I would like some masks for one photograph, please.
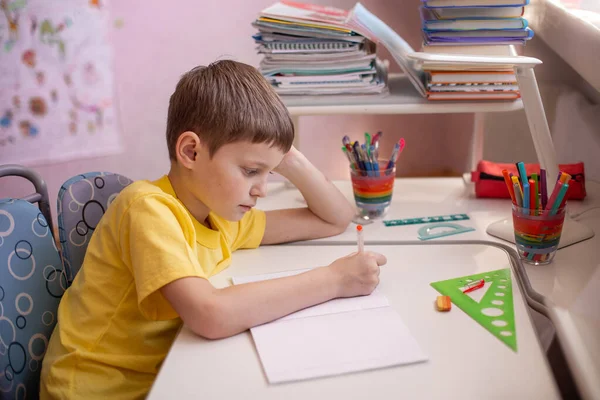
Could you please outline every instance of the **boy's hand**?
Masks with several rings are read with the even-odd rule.
[[[334,274],[335,280],[338,284],[337,297],[350,297],[370,294],[379,283],[380,266],[386,264],[387,260],[385,256],[379,253],[371,252],[361,252],[352,254],[334,261],[329,267]]]
[[[355,214],[355,208],[341,192],[296,148],[292,147],[284,156],[281,163],[273,170],[287,179],[300,191],[306,202],[308,208],[297,208],[282,210],[272,210],[266,212],[267,222],[265,231],[261,244],[273,244],[292,241],[316,239],[339,234],[345,231]]]
[[[278,166],[273,171],[287,178],[286,174],[290,169],[298,166],[298,161],[297,163],[299,157],[303,157],[303,154],[293,146],[292,146],[290,150],[285,154],[282,160]]]

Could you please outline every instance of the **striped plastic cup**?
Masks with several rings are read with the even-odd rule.
[[[566,207],[559,208],[553,216],[548,211],[526,209],[513,204],[512,209],[513,221],[516,246],[521,260],[527,263],[537,265],[541,265],[550,263],[554,257],[560,240],[565,216]]]
[[[388,160],[379,160],[379,172],[372,171],[367,173],[351,169],[351,178],[355,202],[357,207],[358,217],[367,220],[382,218],[388,212],[392,198],[396,168],[385,169],[388,163]]]

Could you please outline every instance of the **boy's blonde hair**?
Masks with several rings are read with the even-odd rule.
[[[291,148],[294,136],[294,130],[290,115],[281,100],[267,81],[255,68],[245,64],[229,60],[222,60],[206,66],[198,66],[183,75],[178,83],[174,92],[170,98],[166,133],[169,156],[172,160],[176,160],[175,149],[178,138],[184,131],[193,131],[208,148],[211,159],[220,147],[228,143],[246,140],[253,143],[267,143],[286,152]]]

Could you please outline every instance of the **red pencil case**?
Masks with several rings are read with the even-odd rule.
[[[476,197],[481,198],[511,198],[501,170],[505,169],[514,175],[518,176],[516,164],[506,163],[498,163],[482,160],[477,164],[477,170],[471,172],[471,179],[475,184],[475,189]],[[572,164],[559,164],[559,170],[568,174],[572,177],[569,183],[569,187],[566,195],[568,200],[582,200],[586,197],[584,165],[583,162]],[[525,164],[526,172],[529,178],[532,173],[540,173],[540,164]],[[548,187],[548,195],[550,195],[557,177],[547,177]]]

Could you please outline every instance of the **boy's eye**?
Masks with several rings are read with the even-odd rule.
[[[258,173],[258,169],[244,168],[243,169],[246,175],[251,176],[256,175]]]

